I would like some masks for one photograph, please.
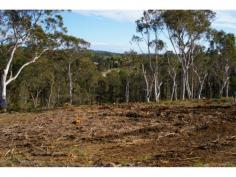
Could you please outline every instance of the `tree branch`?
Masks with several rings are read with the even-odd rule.
[[[41,57],[41,55],[45,53],[48,49],[44,49],[39,55],[37,55],[30,61],[21,66],[20,69],[19,69],[14,77],[10,77],[7,81],[6,84],[7,85],[16,79],[25,67],[35,62],[36,62],[37,59]]]
[[[11,64],[14,57],[15,52],[18,46],[17,42],[16,42],[13,48],[9,59],[7,63],[7,65],[4,71],[5,73],[6,78]]]

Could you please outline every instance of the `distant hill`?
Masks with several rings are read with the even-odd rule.
[[[123,53],[119,53],[106,51],[96,50],[92,50],[90,49],[89,51],[95,54],[107,56],[120,55],[124,54]]]

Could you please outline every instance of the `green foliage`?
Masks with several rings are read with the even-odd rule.
[[[219,97],[219,92],[224,75],[224,67],[226,63],[230,68],[230,97],[236,87],[235,70],[235,38],[233,34],[229,34],[222,31],[216,31],[211,29],[211,22],[216,14],[212,11],[200,10],[189,10],[183,11],[175,10],[171,11],[149,10],[144,12],[143,17],[136,21],[137,27],[137,31],[141,36],[133,36],[133,42],[139,43],[144,42],[150,51],[146,53],[139,54],[132,50],[121,54],[98,51],[86,50],[91,45],[86,40],[66,34],[66,29],[63,24],[63,20],[58,11],[0,11],[1,42],[0,49],[1,58],[0,63],[0,68],[1,72],[5,68],[14,44],[18,39],[22,40],[25,35],[30,35],[23,43],[18,46],[11,64],[7,78],[14,76],[25,63],[29,62],[44,49],[48,49],[48,51],[42,55],[38,61],[26,67],[15,81],[8,85],[7,90],[7,94],[8,104],[11,110],[34,110],[61,106],[70,101],[69,84],[69,65],[72,83],[73,104],[117,103],[126,101],[126,95],[127,87],[129,90],[129,101],[134,102],[145,101],[145,81],[143,76],[142,65],[144,66],[151,84],[154,71],[158,73],[158,79],[162,82],[160,99],[166,101],[162,101],[158,104],[188,104],[188,102],[177,101],[173,102],[167,101],[170,99],[173,84],[172,77],[175,72],[176,74],[177,92],[180,99],[182,78],[183,71],[180,56],[190,57],[194,61],[189,66],[189,82],[195,99],[198,92],[199,83],[194,69],[201,75],[208,74],[204,85],[202,96],[209,98],[214,98]],[[168,34],[178,48],[184,52],[177,53],[167,50],[166,41],[162,39],[160,34],[165,28],[168,29]],[[206,38],[210,44],[209,47],[201,42]],[[154,93],[151,93],[151,101],[154,101]],[[184,50],[180,47],[186,47]],[[190,47],[194,45],[194,49]]]

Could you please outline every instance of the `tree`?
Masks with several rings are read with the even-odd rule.
[[[82,39],[72,36],[63,34],[59,34],[57,37],[60,43],[60,47],[62,47],[64,51],[64,53],[66,60],[68,68],[68,72],[69,88],[70,104],[72,104],[73,100],[73,88],[72,73],[71,66],[73,63],[74,62],[79,59],[79,51],[83,51],[84,49],[90,45],[88,42]]]
[[[167,57],[168,65],[168,71],[169,77],[170,77],[172,81],[172,85],[171,98],[170,98],[172,102],[173,99],[177,100],[178,96],[178,92],[177,87],[178,89],[177,80],[177,70],[179,66],[179,64],[177,60],[178,60],[172,51],[166,51],[165,56]]]
[[[155,33],[155,38],[152,42],[152,44],[154,48],[155,52],[155,63],[153,76],[154,78],[154,89],[155,101],[158,102],[159,102],[160,98],[161,91],[162,81],[160,81],[159,64],[158,50],[159,51],[160,51],[164,48],[164,44],[162,40],[158,40],[156,32]],[[156,31],[155,29],[154,31]]]
[[[184,101],[186,92],[187,91],[188,98],[192,98],[192,92],[190,88],[189,79],[189,70],[193,62],[196,53],[194,53],[195,49],[197,45],[207,34],[210,29],[211,22],[215,15],[215,13],[211,11],[207,10],[167,10],[162,12],[163,20],[167,31],[167,35],[169,39],[175,53],[178,58],[182,68],[182,98]]]
[[[162,22],[160,14],[159,11],[148,10],[143,12],[143,16],[138,20],[136,21],[137,27],[137,32],[141,34],[141,37],[137,36],[133,36],[132,40],[137,43],[138,47],[143,54],[143,51],[140,46],[139,44],[140,42],[144,42],[147,47],[148,55],[149,68],[147,69],[143,63],[142,65],[142,71],[146,86],[146,101],[150,103],[150,98],[152,93],[153,85],[154,83],[154,89],[155,101],[158,102],[159,100],[162,82],[160,81],[158,65],[158,54],[164,47],[164,43],[163,41],[159,39],[158,34],[162,29]],[[155,57],[154,66],[152,60],[152,53],[151,49],[155,50],[154,51]],[[154,39],[152,39],[152,32],[154,36]],[[148,75],[148,71],[150,72]]]
[[[198,83],[198,89],[197,98],[200,99],[201,99],[202,92],[204,84],[209,72],[210,65],[209,60],[210,62],[209,58],[204,50],[201,46],[200,46],[195,49],[195,50],[199,50],[197,52],[197,54],[194,60],[196,62],[192,63],[192,67],[193,71],[197,77]]]
[[[137,59],[137,53],[134,51],[132,50],[124,53],[125,62],[123,64],[122,68],[123,74],[125,78],[125,100],[127,104],[130,100],[130,91],[131,77],[137,70],[138,66]]]
[[[31,64],[35,62],[47,51],[53,46],[55,45],[54,40],[54,35],[56,31],[65,32],[66,30],[63,25],[63,21],[62,17],[58,13],[58,11],[40,10],[5,10],[0,12],[0,18],[1,34],[0,43],[1,47],[6,48],[8,53],[6,54],[1,53],[1,56],[4,56],[4,63],[1,67],[0,101],[0,108],[6,109],[7,86],[12,82],[17,79],[20,74],[24,68]],[[20,48],[27,48],[31,49],[31,55],[27,61],[19,67],[17,71],[14,74],[12,71],[13,66],[12,65],[15,58],[15,53]]]
[[[216,73],[217,71],[218,78],[220,82],[221,86],[220,85],[219,97],[223,97],[222,96],[225,89],[225,96],[227,97],[229,96],[229,92],[230,72],[231,74],[230,68],[236,54],[235,41],[235,36],[232,34],[228,34],[223,31],[219,31],[213,30],[211,35],[211,52],[215,54],[213,55],[216,56],[217,55],[215,64],[217,68]]]

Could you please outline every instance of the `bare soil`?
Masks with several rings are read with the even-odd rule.
[[[71,106],[43,112],[35,113],[6,113],[0,114],[0,166],[146,166],[236,166],[236,106],[232,104],[213,103],[205,100],[204,102],[191,104],[150,104],[138,103],[107,105],[96,105],[73,107]]]

